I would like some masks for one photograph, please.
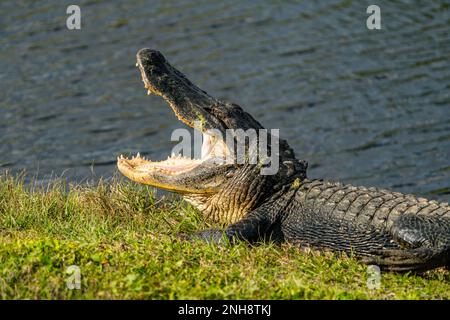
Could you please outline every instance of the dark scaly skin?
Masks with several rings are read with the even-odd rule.
[[[260,175],[260,167],[248,163],[242,164],[212,165],[206,162],[186,173],[178,175],[168,175],[152,170],[146,171],[138,170],[133,160],[119,159],[118,164],[119,170],[132,180],[181,193],[185,199],[194,204],[209,219],[222,222],[226,226],[225,230],[202,230],[191,237],[218,243],[242,240],[253,242],[269,238],[277,242],[289,242],[299,246],[351,254],[369,264],[377,264],[384,270],[405,271],[411,270],[420,271],[450,265],[450,208],[448,204],[381,189],[350,186],[318,180],[308,180],[306,176],[307,162],[297,159],[286,141],[280,140],[280,170],[273,176]],[[223,132],[227,129],[262,129],[261,125],[237,105],[215,99],[194,85],[180,72],[171,66],[158,50],[143,49],[138,52],[137,59],[145,85],[151,92],[161,96],[169,103],[179,119],[192,127],[196,119],[202,119],[200,131],[213,128]]]
[[[228,240],[232,242],[237,239],[253,242],[267,236],[278,242],[287,242],[316,249],[325,249],[352,254],[368,264],[377,264],[385,270],[402,271],[416,270],[422,271],[449,264],[450,246],[450,205],[386,190],[373,188],[357,187],[315,180],[305,180],[299,187],[284,191],[278,200],[270,201],[255,210],[242,220],[228,227],[225,232]],[[223,233],[217,229],[198,232],[197,236],[208,241],[220,241]]]

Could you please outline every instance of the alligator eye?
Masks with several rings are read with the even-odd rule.
[[[295,167],[293,161],[283,161],[283,163],[287,169],[287,176],[291,176],[294,172],[295,174]]]

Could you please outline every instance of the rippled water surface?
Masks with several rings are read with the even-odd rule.
[[[165,103],[159,97],[147,97],[135,65],[135,54],[142,46],[161,50],[168,59],[192,80],[211,94],[240,104],[268,128],[280,128],[281,135],[290,142],[298,157],[310,161],[310,177],[320,177],[359,185],[380,186],[446,201],[450,200],[450,12],[448,1],[380,1],[382,30],[367,30],[366,25],[366,9],[370,1],[294,1],[240,2],[186,1],[78,1],[82,15],[82,30],[68,31],[65,25],[67,7],[72,1],[0,1],[0,169],[17,172],[23,169],[45,180],[53,173],[77,180],[95,176],[111,176],[115,171],[115,158],[121,153],[140,151],[153,159],[164,159],[171,149],[170,136],[172,130],[181,126]]]

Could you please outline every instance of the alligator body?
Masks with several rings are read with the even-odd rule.
[[[450,265],[450,205],[382,189],[357,187],[307,178],[307,163],[298,159],[286,141],[280,140],[277,154],[280,169],[274,174],[268,175],[261,174],[262,165],[235,161],[223,161],[226,157],[236,160],[236,150],[226,143],[223,136],[211,134],[211,130],[225,134],[228,129],[263,129],[262,125],[236,104],[215,99],[193,84],[179,71],[170,64],[159,51],[143,49],[137,53],[137,65],[148,92],[164,97],[180,121],[203,132],[202,158],[190,159],[173,156],[164,161],[153,162],[139,156],[129,159],[122,156],[118,157],[118,169],[126,176],[134,181],[179,193],[202,212],[206,218],[224,223],[224,230],[211,229],[198,232],[193,237],[215,242],[243,240],[253,242],[269,238],[277,242],[289,242],[302,247],[348,253],[369,264],[378,264],[383,270],[406,271],[410,270],[423,271],[437,267]],[[268,150],[274,153],[274,137],[267,132]]]

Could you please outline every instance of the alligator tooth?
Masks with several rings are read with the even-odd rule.
[[[140,158],[140,153],[138,152],[136,156],[136,158]]]
[[[149,90],[148,89],[147,94],[148,96],[152,94],[153,93]]]
[[[138,67],[138,63],[136,62],[135,66]]]

